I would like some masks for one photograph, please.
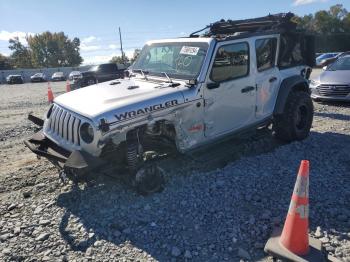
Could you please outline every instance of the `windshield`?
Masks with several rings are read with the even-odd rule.
[[[330,58],[335,56],[338,54],[329,53],[328,54],[324,54],[319,56],[318,58],[317,56],[317,60],[320,60]]]
[[[346,56],[348,57],[342,57],[337,60],[332,64],[328,66],[327,71],[345,70],[350,70],[350,56]]]
[[[91,71],[97,71],[98,69],[98,65],[94,66],[93,66],[88,70]]]
[[[168,42],[166,43],[155,43],[150,45],[146,45],[142,50],[138,58],[131,69],[136,70],[141,70],[145,73],[163,76],[165,72],[170,77],[185,79],[196,79],[199,74],[208,48],[208,44],[199,42],[196,43],[192,42]]]

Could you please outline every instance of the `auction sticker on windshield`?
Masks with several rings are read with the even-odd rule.
[[[187,55],[197,55],[198,51],[199,51],[199,47],[183,46],[180,52],[180,54]]]

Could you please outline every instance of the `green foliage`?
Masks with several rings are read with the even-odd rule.
[[[18,37],[13,38],[15,39],[10,39],[9,42],[9,49],[12,50],[11,58],[13,62],[14,67],[17,68],[31,68],[33,67],[32,63],[31,54],[31,50],[27,47],[22,44],[19,40]]]
[[[76,66],[80,65],[83,60],[80,54],[80,40],[77,38],[70,40],[63,32],[53,33],[47,31],[41,34],[37,34],[33,36],[28,36],[26,39],[28,43],[28,48],[19,42],[18,38],[12,39],[9,41],[10,45],[9,47],[12,51],[11,58],[13,59],[15,67],[20,68],[30,68],[53,67]]]
[[[310,32],[314,33],[316,36],[316,52],[325,52],[350,51],[350,13],[340,4],[336,4],[338,5],[331,6],[328,11],[324,10],[316,12],[314,15],[310,14],[302,17],[297,17],[296,20],[300,27],[305,29]]]
[[[328,11],[322,10],[317,12],[313,15],[311,14],[296,18],[296,22],[303,28],[307,30],[317,34],[328,35],[343,33],[350,33],[350,13],[340,4],[336,4],[338,5],[331,6]]]
[[[62,32],[56,33],[52,33],[47,31],[43,33],[32,36],[27,37],[27,41],[30,48],[32,52],[32,60],[35,67],[51,67],[72,66],[76,66],[80,65],[83,60],[80,55],[79,51],[80,41],[77,37],[71,40]]]
[[[12,69],[11,61],[9,57],[3,56],[5,55],[0,54],[0,70],[7,70]]]
[[[115,56],[111,58],[110,62],[113,63],[120,64],[124,64],[129,63],[129,58],[125,56],[123,61],[123,58],[120,56]]]
[[[124,62],[121,56],[117,56],[111,57],[113,58],[109,61],[112,63],[123,64],[131,64],[136,60],[139,55],[141,51],[141,49],[135,49],[132,57],[130,58],[126,56],[124,56]]]

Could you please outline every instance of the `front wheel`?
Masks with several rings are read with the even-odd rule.
[[[284,141],[289,142],[296,140],[303,140],[309,135],[312,124],[313,118],[313,105],[312,100],[309,94],[305,92],[301,91],[298,91],[289,93],[288,99],[285,106],[283,114],[275,117],[273,124],[273,130],[275,137]]]

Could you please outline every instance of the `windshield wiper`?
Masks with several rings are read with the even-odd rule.
[[[168,80],[169,83],[173,84],[173,82],[171,78],[170,78],[166,72],[160,72],[165,75],[165,76]]]
[[[142,73],[141,74],[144,78],[144,79],[148,81],[148,79],[146,75],[147,74],[149,74],[149,71],[145,71],[141,69],[134,69],[131,71],[136,72]]]

